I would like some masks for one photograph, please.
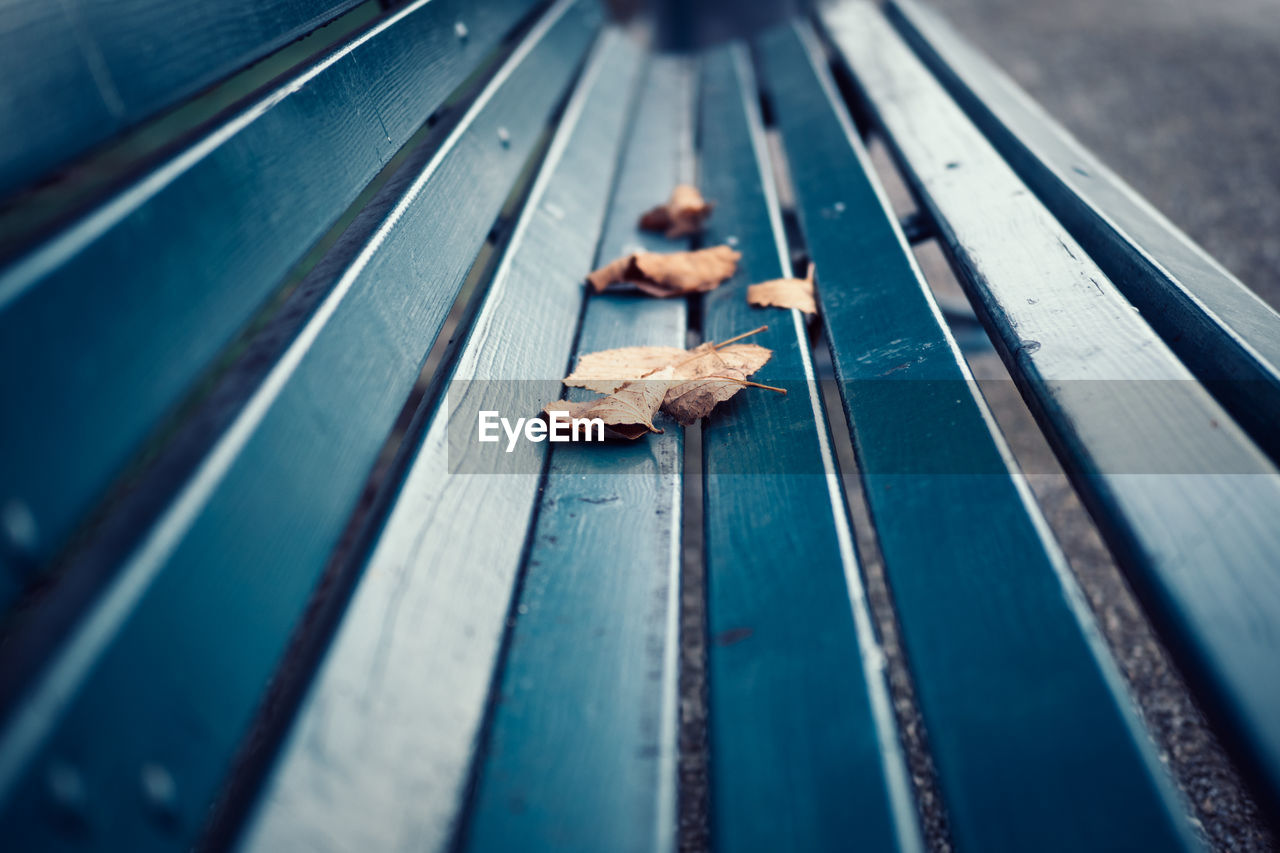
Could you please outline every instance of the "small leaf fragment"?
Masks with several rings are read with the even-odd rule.
[[[552,412],[567,412],[570,419],[587,418],[600,418],[604,423],[606,436],[634,440],[649,432],[662,433],[661,429],[654,426],[652,420],[661,406],[674,375],[673,368],[667,367],[647,373],[641,378],[624,383],[609,395],[592,400],[579,402],[559,401],[547,404],[543,411],[550,417]]]
[[[723,245],[694,251],[669,253],[638,252],[622,257],[588,275],[587,280],[598,293],[615,283],[622,282],[630,283],[649,295],[660,298],[712,290],[735,273],[741,254],[727,245]]]
[[[775,307],[787,309],[798,309],[807,314],[816,314],[817,310],[813,285],[814,265],[810,263],[806,279],[788,278],[776,279],[749,286],[747,296],[748,303],[757,307]]]
[[[653,208],[642,215],[639,221],[639,228],[651,231],[665,231],[665,236],[671,239],[700,232],[706,219],[710,216],[714,206],[705,200],[695,187],[685,184],[680,184],[675,187],[667,203]]]

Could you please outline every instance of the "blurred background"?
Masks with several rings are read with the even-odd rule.
[[[934,0],[934,4],[974,44],[985,51],[1050,113],[1144,197],[1274,307],[1280,308],[1280,4],[1272,0],[1070,0]]]
[[[1280,71],[1280,3],[1275,0],[1069,0],[933,0],[932,4],[1116,173],[1271,305],[1280,309]],[[767,26],[807,6],[806,0],[737,4],[705,0],[696,6],[704,13],[696,33],[689,29],[690,4],[679,0],[658,0],[676,26],[668,27],[667,42],[716,41]],[[622,15],[648,5],[640,0],[610,0],[610,5]]]

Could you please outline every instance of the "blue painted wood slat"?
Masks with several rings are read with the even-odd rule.
[[[23,449],[0,454],[0,503],[16,502],[34,522],[35,534],[23,561],[39,566],[56,553],[77,521],[110,484],[149,434],[279,287],[282,277],[333,224],[373,177],[530,7],[530,0],[490,0],[472,5],[457,0],[419,0],[307,68],[0,273],[0,396],[7,414],[0,422],[0,447]],[[463,16],[473,24],[467,40],[457,40],[452,23]],[[0,593],[0,608],[11,600],[16,584]]]
[[[748,284],[791,274],[749,57],[742,45],[713,50],[705,60],[700,119],[700,186],[717,206],[703,239],[710,245],[731,240],[743,254],[736,277],[703,298],[703,339],[721,341],[766,322],[770,328],[750,340],[775,351],[770,361],[753,379],[789,389],[786,397],[748,388],[718,407],[703,427],[705,561],[707,580],[712,837],[715,848],[723,851],[840,849],[852,840],[867,850],[922,850],[920,829],[870,613],[810,353],[804,318],[799,312],[754,309],[745,302]]]
[[[522,443],[494,467],[474,458],[476,412],[491,408],[508,417],[531,416],[558,394],[573,344],[583,296],[583,273],[592,263],[644,53],[621,31],[609,31],[599,43],[570,104],[448,388],[449,402],[434,415],[351,603],[287,741],[241,847],[245,849],[446,849],[457,824],[538,489],[546,444]]]
[[[265,55],[358,4],[359,0],[280,0],[182,4],[151,0],[69,0],[58,3],[11,2],[0,5],[0,80],[5,80],[5,95],[0,100],[0,197],[37,181],[54,168],[190,94]]]
[[[757,44],[763,77],[772,95],[806,240],[818,270],[822,315],[928,741],[957,849],[975,850],[1192,849],[1185,813],[1135,716],[1129,698],[1061,554],[997,430],[883,197],[812,30],[806,26],[775,31]]]
[[[1280,656],[1280,576],[1275,569],[1280,540],[1280,473],[1172,353],[1067,232],[1035,198],[876,9],[861,3],[846,3],[826,9],[823,19],[923,202],[928,205],[1004,360],[1175,656],[1243,767],[1259,780],[1263,797],[1280,806],[1280,679],[1275,678],[1275,662]]]
[[[265,380],[17,708],[0,740],[0,827],[18,847],[78,848],[77,836],[46,816],[50,797],[44,786],[51,769],[70,768],[86,793],[79,818],[96,844],[140,851],[191,841],[349,515],[492,223],[587,48],[599,19],[590,3],[561,2],[547,12],[369,239]],[[138,793],[140,774],[153,765],[164,768],[177,787],[164,821],[144,809]],[[463,193],[469,204],[449,205]]]
[[[467,850],[672,851],[676,836],[677,691],[683,429],[663,414],[664,433],[614,445],[557,446],[551,453],[536,522],[530,537],[521,590],[467,832]],[[682,57],[656,56],[650,62],[596,258],[601,264],[634,249],[672,251],[688,244],[636,231],[638,216],[666,196],[677,181],[692,181],[695,63]],[[687,317],[683,299],[654,300],[641,295],[607,294],[589,297],[576,350],[582,353],[626,345],[684,346]]]
[[[888,6],[890,19],[975,123],[1046,206],[1060,220],[1166,342],[1275,460],[1280,457],[1280,315],[1160,214],[1063,129],[993,63],[972,48],[930,7],[914,0],[896,0]]]

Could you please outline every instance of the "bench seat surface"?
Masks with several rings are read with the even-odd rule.
[[[187,834],[199,830],[209,798],[226,772],[290,638],[361,494],[365,481],[489,229],[590,41],[594,26],[579,6],[563,3],[551,9],[388,213],[362,249],[338,275],[328,295],[168,509],[153,525],[21,705],[0,746],[0,787],[20,784],[23,794],[7,801],[2,820],[33,846],[59,839],[51,823],[22,821],[43,795],[36,781],[58,756],[83,754],[79,769],[85,785],[106,792],[90,801],[88,818],[139,850],[171,844],[168,833],[135,804],[135,790],[108,781],[154,761],[183,782],[172,820]],[[439,215],[464,188],[470,203]],[[498,128],[508,128],[509,144],[499,142]],[[416,250],[422,244],[440,247],[428,254]],[[117,734],[99,742],[103,726]]]
[[[1280,547],[1280,475],[1274,462],[1253,442],[1057,220],[1030,191],[877,10],[868,4],[850,1],[824,15],[835,44],[855,76],[922,201],[930,209],[968,289],[1010,371],[1163,635],[1245,766],[1263,779],[1272,799],[1280,787],[1280,682],[1272,676],[1280,645],[1280,576],[1274,571]]]
[[[764,37],[758,48],[789,159],[798,210],[820,278],[824,324],[905,647],[957,844],[974,849],[1071,849],[1152,842],[1163,849],[1189,848],[1184,821],[1064,561],[1003,441],[882,197],[811,30],[801,27]],[[1028,785],[1027,767],[1036,767],[1035,784]]]
[[[451,31],[463,3],[433,1],[409,6],[237,108],[232,116],[126,185],[119,193],[0,271],[0,394],[8,414],[0,423],[0,445],[27,447],[27,453],[0,456],[0,478],[7,486],[6,499],[22,501],[38,531],[23,557],[40,566],[60,551],[79,520],[192,392],[192,386],[217,368],[219,353],[278,298],[285,278],[404,144],[495,48],[532,5],[518,0],[487,0],[470,6],[471,34],[462,42]],[[542,89],[530,82],[528,110],[519,94],[489,111],[492,135],[501,124],[538,126],[538,97],[553,99],[560,92],[550,67]],[[518,164],[536,140],[528,133],[514,136],[515,147],[501,159]],[[492,148],[454,156],[496,156],[503,153]],[[561,58],[573,70],[573,49],[565,43]],[[0,605],[12,600],[13,592],[0,586]],[[583,6],[570,15],[595,15]]]
[[[712,847],[732,851],[845,847],[917,852],[926,843],[845,491],[865,498],[953,841],[969,850],[1198,849],[1190,820],[1065,561],[890,210],[845,98],[855,98],[890,144],[1018,385],[1201,698],[1266,791],[1280,790],[1276,679],[1280,477],[1257,428],[1159,323],[1149,324],[1090,252],[1127,252],[1112,237],[1078,237],[1067,210],[1097,209],[1088,187],[1073,184],[1078,200],[1045,203],[1046,167],[1020,161],[1018,116],[983,116],[920,43],[933,24],[908,0],[895,13],[848,1],[740,41],[679,55],[650,51],[634,31],[605,25],[593,0],[533,2],[432,0],[403,6],[252,98],[0,272],[0,393],[13,404],[0,443],[33,451],[0,456],[1,495],[38,522],[25,552],[1,551],[0,609],[21,596],[38,613],[83,571],[76,535],[100,561],[86,517],[135,465],[159,504],[86,598],[0,728],[0,830],[20,848],[156,850],[233,841],[240,849],[674,850],[684,817],[706,815]],[[521,443],[486,455],[472,439],[480,410],[525,418],[566,393],[560,381],[580,355],[613,347],[725,340],[767,323],[752,340],[774,351],[755,379],[788,393],[745,388],[698,427],[700,442],[663,414],[660,433],[602,447]],[[586,272],[632,250],[668,251],[727,243],[743,253],[736,275],[709,294],[666,300],[583,287]],[[84,117],[110,134],[348,6],[298,2],[265,4],[253,32],[108,121]],[[173,413],[213,409],[231,369],[270,356],[186,468],[146,480],[148,447],[166,457]],[[676,240],[638,231],[635,219],[679,183],[696,183],[717,208],[704,233]],[[748,306],[747,285],[791,274],[800,255],[816,263],[821,315]],[[857,471],[842,470],[815,366],[816,334],[829,352]],[[682,789],[682,720],[706,704],[709,791]],[[1230,309],[1177,319],[1202,326],[1201,355],[1234,335]],[[707,641],[706,695],[690,696],[680,655],[695,639]],[[688,538],[701,541],[706,590],[687,588]],[[1232,369],[1266,373],[1266,349],[1236,346]],[[681,636],[691,619],[704,592],[706,637]],[[700,485],[702,529],[684,516]],[[842,95],[832,64],[854,84]]]

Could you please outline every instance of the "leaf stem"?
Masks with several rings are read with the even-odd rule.
[[[767,324],[760,327],[712,345],[712,350],[717,350],[727,345],[767,330]]]

